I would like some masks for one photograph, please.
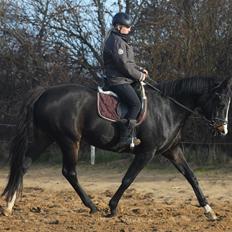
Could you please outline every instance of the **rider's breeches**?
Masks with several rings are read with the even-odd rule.
[[[136,92],[133,87],[129,84],[122,84],[120,85],[116,85],[110,86],[110,89],[116,93],[120,99],[120,101],[127,105],[128,109],[128,112],[125,118],[135,120],[137,117],[141,109],[141,103],[139,98]]]

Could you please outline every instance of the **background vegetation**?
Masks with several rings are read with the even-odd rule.
[[[148,69],[151,77],[155,80],[174,79],[197,75],[206,76],[217,76],[222,79],[232,74],[232,2],[228,0],[117,0],[37,0],[0,0],[0,124],[0,139],[7,141],[12,135],[17,114],[22,100],[27,92],[38,85],[49,86],[67,82],[83,83],[87,85],[95,85],[100,82],[103,72],[102,47],[105,36],[110,27],[112,16],[119,11],[125,11],[131,15],[134,23],[133,32],[131,36],[137,57],[137,62]],[[184,131],[184,147],[191,153],[189,160],[202,163],[221,162],[228,163],[230,153],[231,133],[225,139],[213,138],[208,127],[199,119],[193,118],[188,121]],[[0,153],[5,154],[5,147],[2,142]]]

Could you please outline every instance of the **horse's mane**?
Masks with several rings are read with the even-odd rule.
[[[215,77],[207,77],[196,76],[192,77],[174,80],[163,80],[158,82],[156,87],[160,89],[163,94],[169,96],[181,96],[196,95],[200,95],[209,91],[213,86],[217,78]]]

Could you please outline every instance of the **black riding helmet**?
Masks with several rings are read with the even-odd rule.
[[[129,15],[125,13],[117,13],[113,18],[112,22],[113,26],[119,25],[123,25],[127,27],[131,27],[131,25],[132,23]]]

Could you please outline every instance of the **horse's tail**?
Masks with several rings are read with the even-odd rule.
[[[9,154],[10,166],[10,171],[9,175],[8,182],[1,196],[5,196],[7,201],[11,200],[15,192],[18,191],[20,194],[22,191],[22,184],[23,176],[25,169],[23,163],[28,148],[29,142],[29,131],[33,118],[33,108],[34,104],[42,94],[45,89],[40,87],[32,91],[31,91],[25,100],[21,108],[18,119],[16,125],[16,134],[11,142]]]

